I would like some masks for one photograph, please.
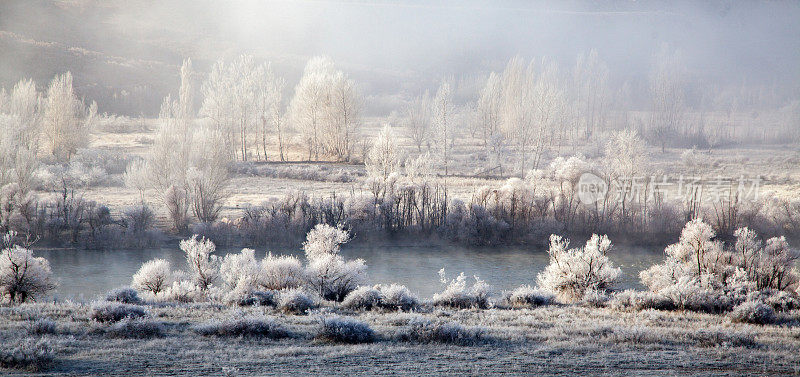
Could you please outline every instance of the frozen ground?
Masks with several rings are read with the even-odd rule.
[[[496,374],[519,375],[672,375],[712,376],[729,375],[800,375],[800,315],[797,311],[788,313],[781,325],[753,325],[733,323],[725,316],[680,312],[643,311],[633,313],[573,306],[548,306],[535,309],[505,310],[500,309],[451,311],[435,310],[420,314],[363,312],[351,312],[333,308],[326,309],[364,321],[377,333],[374,343],[353,345],[330,343],[313,339],[319,325],[320,312],[313,312],[306,316],[285,315],[270,308],[231,308],[201,304],[190,306],[147,308],[149,320],[163,324],[164,334],[141,339],[115,338],[107,331],[111,326],[90,320],[90,306],[68,304],[37,304],[0,309],[0,338],[3,348],[11,348],[22,342],[45,341],[53,353],[53,359],[37,372],[0,369],[0,374],[9,375],[341,375],[479,375]],[[211,321],[264,315],[273,318],[290,332],[291,338],[276,340],[254,337],[219,337],[198,335],[193,326]],[[436,342],[426,343],[401,340],[409,331],[409,321],[422,316],[434,321],[455,321],[470,329],[482,328],[482,336],[456,344]],[[34,319],[49,318],[56,322],[55,329],[44,335],[31,334]]]

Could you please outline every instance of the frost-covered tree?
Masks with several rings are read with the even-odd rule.
[[[407,135],[412,141],[417,148],[419,153],[422,151],[422,146],[427,145],[430,149],[430,140],[432,137],[432,126],[431,99],[429,93],[425,92],[424,94],[413,99],[407,106],[405,112],[406,114],[405,129]]]
[[[340,246],[350,240],[348,232],[340,227],[335,227],[325,224],[319,224],[308,233],[307,238],[303,245],[307,260],[306,275],[310,286],[318,292],[321,297],[329,300],[342,301],[351,292],[364,282],[366,278],[366,266],[363,259],[359,259],[347,261],[339,254]]]
[[[215,250],[215,244],[206,238],[199,238],[195,234],[192,238],[181,241],[179,247],[185,254],[190,276],[193,283],[203,291],[207,290],[213,283],[219,275],[218,264],[219,266],[219,257],[211,255]]]
[[[367,170],[371,176],[378,177],[385,181],[388,177],[399,169],[400,161],[399,151],[397,149],[397,142],[396,137],[390,125],[386,124],[382,129],[374,141],[372,146],[367,154],[365,163]]]
[[[16,233],[10,232],[3,236],[3,248],[0,252],[0,299],[13,303],[23,303],[29,300],[34,300],[55,288],[55,284],[52,280],[52,274],[49,263],[46,259],[34,256],[33,251],[12,243]]]
[[[456,131],[455,116],[455,107],[450,82],[443,79],[432,102],[433,124],[435,130],[434,139],[439,149],[441,161],[444,163],[445,176],[449,174],[449,162],[451,158],[453,143],[454,145]]]
[[[668,140],[676,134],[679,126],[685,115],[685,89],[684,84],[685,70],[680,51],[673,50],[664,44],[656,56],[654,67],[650,77],[650,86],[652,109],[650,123],[650,137],[654,143],[660,144],[663,153]]]
[[[78,148],[86,146],[89,140],[88,136],[96,119],[97,107],[95,102],[86,107],[83,100],[78,99],[73,90],[73,79],[71,73],[67,72],[54,78],[50,83],[44,103],[44,111],[42,116],[43,132],[50,153],[60,159],[68,161]]]
[[[323,145],[326,153],[341,161],[349,160],[352,152],[356,133],[361,123],[361,99],[360,95],[355,87],[355,83],[342,72],[338,70],[332,77],[328,96],[330,103],[327,109],[326,129],[323,135]]]
[[[138,291],[144,292],[148,292],[155,295],[165,290],[171,283],[172,273],[170,264],[167,260],[161,259],[154,259],[144,263],[140,268],[133,276],[131,286]]]
[[[493,138],[499,134],[500,130],[502,97],[502,89],[501,76],[495,72],[491,72],[481,92],[477,103],[473,121],[477,130],[486,152],[489,153]]]
[[[591,49],[587,55],[583,53],[579,55],[573,74],[574,94],[579,118],[584,127],[584,137],[588,140],[597,130],[601,130],[604,126],[608,104],[608,77],[609,71],[607,65],[599,57],[596,49]]]
[[[588,294],[595,292],[604,292],[610,290],[621,274],[621,270],[614,267],[608,258],[607,254],[612,245],[608,237],[595,235],[589,239],[584,247],[568,249],[569,241],[557,235],[551,235],[548,253],[550,257],[550,263],[537,278],[540,287],[554,293],[564,300],[569,301],[578,301]]]
[[[252,56],[242,55],[229,63],[221,60],[215,64],[202,88],[204,98],[200,114],[210,119],[214,128],[224,136],[224,146],[231,154],[232,159],[247,160],[253,146],[252,137],[262,121],[263,112],[261,108],[264,104],[260,96],[264,93],[261,87],[264,83],[265,77],[269,75],[267,66],[256,64]]]
[[[352,152],[356,130],[360,125],[361,98],[352,81],[341,71],[336,70],[332,60],[324,55],[310,59],[305,68],[302,78],[295,88],[295,93],[288,110],[288,116],[293,126],[300,132],[301,140],[308,151],[308,160],[319,159],[321,154],[326,154],[341,160],[347,160]]]
[[[308,150],[308,160],[317,159],[322,151],[322,134],[325,124],[326,108],[328,104],[328,94],[330,87],[330,79],[333,75],[333,62],[330,58],[323,56],[311,58],[306,66],[302,77],[295,89],[295,93],[288,108],[288,115],[293,127],[300,132],[302,142]]]
[[[263,68],[257,84],[257,96],[258,122],[260,122],[260,126],[258,134],[261,147],[261,152],[265,161],[267,160],[267,151],[268,139],[273,135],[277,138],[278,152],[280,161],[285,161],[284,145],[286,136],[283,113],[282,112],[282,93],[286,82],[281,78],[276,77],[273,72],[270,64],[266,64]]]

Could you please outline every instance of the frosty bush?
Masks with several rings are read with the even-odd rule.
[[[51,279],[52,274],[49,263],[45,258],[35,257],[31,250],[12,244],[12,240],[16,233],[7,233],[3,238],[3,248],[0,252],[0,301],[7,301],[11,303],[21,303],[38,298],[55,288],[55,284]]]
[[[203,291],[207,290],[213,283],[216,279],[218,274],[218,257],[210,255],[215,251],[215,247],[214,243],[205,238],[198,239],[197,234],[189,239],[181,241],[179,247],[186,255],[186,259],[190,275],[194,283]]]
[[[473,344],[482,340],[484,332],[482,328],[477,327],[471,328],[466,327],[456,322],[438,322],[423,318],[416,318],[409,322],[409,328],[399,336],[401,340],[425,343],[448,343],[466,345]]]
[[[164,334],[164,327],[162,323],[145,319],[127,317],[110,326],[105,332],[107,336],[114,338],[125,338],[146,339],[158,337],[162,337]]]
[[[316,337],[317,339],[330,342],[345,343],[355,344],[356,343],[365,343],[372,342],[375,338],[374,331],[365,323],[351,318],[336,316],[328,316],[320,318],[320,329]]]
[[[204,301],[207,296],[208,290],[203,290],[192,281],[183,280],[173,282],[171,286],[167,287],[165,290],[154,297],[156,301],[172,302],[187,303]]]
[[[356,310],[369,310],[381,306],[383,300],[383,296],[381,292],[374,288],[366,286],[361,286],[349,293],[342,302],[343,307]]]
[[[225,255],[220,264],[219,274],[229,292],[228,295],[228,301],[240,301],[251,293],[259,285],[261,269],[254,255],[254,250],[250,249],[243,249],[240,253],[236,254],[233,253]]]
[[[148,292],[154,295],[158,294],[167,288],[171,279],[172,274],[169,262],[163,259],[155,259],[144,263],[133,277],[132,286],[135,289],[142,292]]]
[[[262,338],[277,339],[289,337],[289,332],[275,320],[270,318],[263,318],[251,317],[222,321],[215,321],[196,326],[194,329],[197,333],[207,336],[232,337],[243,337]]]
[[[328,300],[341,301],[351,292],[366,280],[366,266],[363,259],[358,259],[350,261],[346,261],[339,255],[340,245],[349,241],[349,233],[340,227],[335,227],[325,224],[318,224],[308,233],[307,238],[303,245],[308,263],[306,270],[306,276],[311,287],[318,292],[321,297]]]
[[[305,280],[304,272],[302,264],[299,259],[293,256],[274,256],[270,253],[261,261],[261,277],[260,284],[262,288],[273,290],[280,290],[290,288],[296,288],[302,285]]]
[[[775,313],[773,308],[759,301],[746,301],[736,306],[729,314],[729,317],[735,322],[751,323],[758,324],[767,324],[775,322]]]
[[[15,343],[10,341],[6,342],[0,351],[0,367],[5,368],[10,368],[37,371],[45,370],[52,362],[54,358],[54,353],[48,346],[46,341],[42,339],[37,340],[32,338],[27,338]]]
[[[395,310],[407,311],[415,309],[419,304],[419,300],[417,296],[410,292],[406,286],[397,284],[392,284],[388,285],[378,285],[375,287],[382,295],[382,299],[381,306],[386,309]]]
[[[34,335],[57,334],[57,329],[56,322],[52,320],[48,319],[36,319],[28,328],[28,334]]]
[[[350,241],[350,236],[348,232],[341,227],[336,227],[326,224],[318,224],[307,233],[306,240],[303,244],[303,248],[307,258],[312,259],[316,257],[332,254],[338,254],[340,250],[341,245]]]
[[[648,309],[665,310],[671,310],[675,308],[672,300],[658,293],[637,291],[629,289],[615,294],[610,300],[610,307],[616,310],[644,310]]]
[[[774,290],[792,291],[798,285],[798,272],[792,265],[797,258],[796,251],[791,250],[784,238],[771,238],[763,245],[755,233],[747,228],[740,228],[734,232],[736,240],[732,247],[714,239],[716,235],[712,228],[699,219],[695,219],[686,224],[677,243],[670,245],[665,249],[666,260],[640,273],[641,280],[650,290],[670,299],[677,308],[716,312],[729,310],[746,300],[749,293]]]
[[[243,306],[273,306],[277,305],[277,295],[272,291],[254,291],[239,300],[238,305]]]
[[[315,303],[313,299],[301,289],[289,289],[280,292],[278,302],[278,308],[285,312],[299,314],[304,314],[309,310],[315,307]]]
[[[535,289],[528,285],[523,285],[511,291],[505,293],[502,302],[506,305],[513,308],[536,307],[550,304],[554,300],[554,295],[550,292],[539,289]]]
[[[135,289],[127,287],[121,287],[123,288],[118,288],[111,291],[106,295],[106,301],[114,302],[118,302],[128,304],[141,304],[142,301],[138,295],[138,293]]]
[[[133,319],[143,317],[148,313],[141,306],[117,303],[105,302],[100,303],[96,303],[92,308],[91,318],[98,322],[117,322],[125,318],[131,318]]]
[[[475,282],[472,286],[468,288],[466,278],[463,272],[449,283],[446,278],[444,269],[440,269],[439,273],[442,284],[447,284],[444,291],[433,295],[433,305],[440,306],[465,309],[466,308],[487,308],[489,305],[490,286],[478,277],[474,276]]]
[[[570,302],[581,300],[588,291],[606,292],[611,289],[621,273],[620,268],[614,268],[606,255],[611,246],[610,240],[605,236],[592,235],[583,248],[568,249],[569,241],[557,235],[551,235],[549,252],[550,258],[550,263],[543,272],[538,275],[537,279],[540,287],[554,293],[563,300]]]

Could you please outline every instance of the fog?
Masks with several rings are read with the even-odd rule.
[[[71,1],[7,1],[0,3],[0,85],[8,88],[22,78],[32,78],[42,87],[56,74],[72,70],[77,94],[98,102],[99,112],[156,116],[162,98],[179,86],[178,68],[184,58],[192,58],[199,73],[207,73],[215,61],[245,53],[272,64],[276,73],[286,79],[287,99],[310,56],[328,55],[355,80],[366,97],[367,114],[386,115],[403,102],[425,90],[434,90],[442,77],[453,77],[459,82],[466,100],[473,100],[489,71],[501,71],[510,58],[518,55],[526,59],[552,58],[567,74],[573,69],[577,56],[594,48],[609,67],[609,85],[615,89],[627,82],[631,89],[631,108],[648,107],[648,101],[636,99],[646,94],[654,60],[663,45],[681,52],[689,85],[701,88],[749,87],[770,92],[777,108],[797,97],[800,75],[800,39],[796,38],[800,19],[800,5],[795,2],[755,2],[711,1],[707,2],[605,1],[476,2],[382,1],[240,1],[225,3],[204,0],[159,2],[79,0]],[[686,104],[696,105],[690,91]]]

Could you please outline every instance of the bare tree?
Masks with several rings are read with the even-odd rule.
[[[321,138],[325,120],[330,80],[333,70],[333,61],[327,57],[321,56],[310,59],[305,68],[303,76],[295,88],[295,94],[289,106],[288,113],[293,126],[300,131],[302,141],[308,151],[308,161],[313,158],[318,159],[322,148]]]
[[[598,56],[597,50],[593,49],[587,54],[580,54],[577,61],[573,74],[575,97],[577,107],[581,122],[584,126],[584,137],[588,140],[595,131],[603,127],[606,119],[608,82],[608,67]]]
[[[431,110],[431,99],[429,93],[425,92],[424,94],[413,99],[407,107],[405,111],[406,115],[405,129],[406,133],[420,152],[422,151],[422,146],[426,144],[430,147],[431,129],[431,123],[432,119]]]
[[[343,72],[339,71],[332,77],[330,89],[328,96],[330,103],[327,109],[326,131],[323,135],[323,145],[327,153],[341,161],[350,160],[354,142],[354,136],[360,124],[361,105],[361,98],[357,91],[353,82]]]

